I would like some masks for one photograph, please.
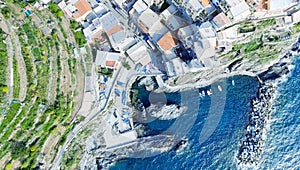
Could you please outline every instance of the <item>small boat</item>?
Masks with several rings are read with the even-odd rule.
[[[213,94],[212,90],[210,89],[211,90],[207,90],[207,93],[209,96]]]
[[[221,93],[222,89],[222,88],[219,84],[218,86],[218,89]]]
[[[235,82],[236,81],[232,80],[232,85],[235,86]]]
[[[201,92],[199,92],[199,97],[204,97],[205,96],[205,92],[203,91]]]

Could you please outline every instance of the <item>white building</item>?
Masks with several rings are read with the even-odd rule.
[[[100,17],[104,15],[104,14],[108,12],[108,10],[104,5],[100,4],[96,7],[94,8],[93,9],[93,10],[98,17]]]
[[[293,23],[299,23],[300,21],[300,11],[298,11],[292,14],[292,19]]]
[[[179,57],[175,58],[167,62],[166,63],[166,67],[168,76],[170,76],[170,77],[183,75],[188,72],[189,72],[189,68],[188,65],[179,58],[177,58]]]
[[[208,40],[203,40],[200,42],[195,42],[194,45],[195,52],[197,56],[198,60],[200,60],[205,66],[206,67],[211,67],[211,61],[213,57],[214,57],[216,52],[215,50],[215,46],[212,46],[211,42]]]
[[[109,12],[107,13],[100,18],[100,20],[102,27],[105,32],[107,32],[119,24],[118,20],[117,20],[111,12]]]
[[[243,0],[241,0],[241,1],[237,3],[237,4],[230,7],[230,12],[231,16],[234,21],[238,21],[244,19],[246,19],[250,14],[251,16],[250,8],[248,4]]]
[[[292,6],[297,4],[299,2],[296,0],[269,0],[268,8],[270,11],[283,10],[288,8]]]
[[[137,0],[114,0],[118,6],[122,9],[124,10],[122,11],[126,11],[130,9],[135,2]]]
[[[95,65],[97,66],[109,68],[113,69],[118,67],[119,65],[119,63],[120,53],[116,53],[103,51],[98,50],[97,53],[95,61]]]
[[[126,51],[127,54],[130,59],[136,64],[142,64],[140,65],[144,66],[151,62],[151,58],[147,48],[141,41],[134,45]]]
[[[191,25],[178,29],[177,36],[184,44],[187,48],[191,48],[189,47],[193,46],[193,42],[198,40],[200,37],[199,31],[196,25],[195,24],[191,24]]]
[[[64,12],[68,16],[73,18],[77,21],[83,21],[90,12],[92,12],[92,10],[91,6],[87,0],[77,0],[79,1],[72,0],[74,1],[70,1],[64,2],[66,1],[62,0],[58,5]]]
[[[165,24],[171,31],[175,31],[179,29],[180,28],[184,27],[184,26],[188,25],[188,22],[184,19],[180,17],[173,15],[171,16],[167,19],[167,20]]]
[[[244,1],[246,0],[212,0],[212,4],[213,2],[215,5],[220,7],[223,11],[226,14],[234,21],[238,21],[246,18],[251,14],[249,5]]]
[[[133,9],[139,14],[140,14],[145,11],[148,7],[146,3],[142,0],[137,0],[133,6]]]
[[[166,21],[177,12],[177,9],[172,3],[168,8],[163,11],[160,15],[161,18]]]
[[[207,23],[203,23],[199,28],[199,33],[202,39],[211,38],[215,38],[216,36],[216,34],[215,30],[209,22],[205,22]]]
[[[138,25],[141,30],[146,33],[148,33],[149,29],[158,21],[160,21],[160,17],[153,11],[149,8],[147,9],[139,16],[138,21]]]
[[[159,39],[169,31],[167,27],[158,20],[159,21],[157,21],[150,27],[148,32],[151,37],[155,42],[159,41]]]

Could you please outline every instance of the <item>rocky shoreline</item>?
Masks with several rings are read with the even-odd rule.
[[[240,150],[239,148],[237,159],[238,157],[239,162],[245,165],[249,165],[258,164],[260,156],[263,151],[263,147],[264,137],[266,134],[266,126],[270,118],[271,110],[272,106],[275,96],[275,87],[271,84],[261,84],[257,93],[257,97],[252,100],[252,110],[248,114],[249,118],[249,123],[246,129],[247,131],[244,139],[241,143]]]
[[[107,149],[100,150],[93,154],[98,155],[100,155],[96,157],[96,163],[97,169],[107,169],[118,160],[126,158],[143,158],[152,156],[160,154],[168,151],[172,149],[174,145],[174,136],[172,135],[154,135],[156,136],[151,136],[147,137],[139,138],[135,141],[126,145],[107,150]]]
[[[260,157],[263,152],[263,146],[267,130],[267,126],[270,119],[271,110],[273,102],[276,97],[276,85],[279,80],[290,72],[290,67],[293,60],[299,49],[299,41],[294,44],[289,52],[272,63],[263,66],[258,70],[248,70],[246,69],[249,65],[240,66],[238,70],[227,72],[225,71],[229,66],[232,67],[232,65],[220,67],[212,70],[207,70],[203,72],[203,78],[199,79],[197,77],[187,84],[180,84],[172,83],[172,81],[165,82],[163,87],[156,87],[159,85],[150,78],[141,81],[139,85],[146,86],[147,91],[153,91],[159,93],[167,92],[169,93],[194,89],[204,87],[210,85],[219,80],[236,75],[245,75],[259,78],[260,84],[256,97],[252,101],[252,110],[248,113],[249,119],[249,123],[246,129],[246,134],[242,141],[236,157],[238,161],[241,165],[254,165],[258,164]],[[182,143],[186,142],[179,143],[174,141],[174,136],[158,135],[140,138],[133,142],[120,147],[107,150],[106,148],[100,149],[92,155],[97,155],[96,157],[98,169],[106,169],[118,160],[128,157],[136,157],[147,154],[158,154],[168,151],[173,148],[180,148]],[[168,118],[158,113],[153,110],[160,109],[164,113],[162,106],[153,106],[153,109],[147,110],[153,114],[153,116],[163,120]],[[175,110],[173,115],[174,119],[182,113],[177,108],[172,107],[167,109],[171,109]],[[183,77],[181,79],[187,79],[189,78]],[[242,70],[246,70],[248,71],[240,71]]]
[[[272,109],[273,102],[276,97],[277,92],[276,88],[277,84],[284,80],[283,78],[289,74],[291,67],[292,63],[294,60],[295,55],[299,55],[297,51],[300,51],[299,45],[300,45],[299,41],[293,45],[291,50],[286,54],[276,63],[263,72],[258,75],[259,80],[260,84],[256,97],[252,101],[252,109],[248,114],[249,118],[249,122],[246,128],[246,134],[242,141],[241,141],[237,156],[238,163],[243,166],[254,166],[258,164],[261,156],[263,152],[263,147],[265,138],[267,131],[267,127],[269,123]]]
[[[168,105],[160,103],[156,104],[152,104],[144,110],[151,116],[151,117],[156,118],[160,120],[171,120],[176,118],[183,114],[187,109],[185,106],[181,106],[174,104]]]

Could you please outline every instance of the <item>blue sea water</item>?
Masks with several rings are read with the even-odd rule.
[[[188,140],[188,145],[182,151],[178,152],[173,150],[156,156],[144,158],[127,158],[119,161],[109,169],[113,170],[126,170],[142,170],[147,169],[152,170],[161,169],[159,170],[190,169],[239,169],[235,159],[240,142],[245,133],[245,128],[248,122],[248,118],[247,114],[250,109],[250,100],[254,97],[258,87],[258,82],[253,78],[241,76],[237,76],[223,81],[227,84],[226,103],[221,119],[216,129],[210,137],[204,143],[199,143],[199,136],[208,115],[211,102],[211,97],[207,96],[203,98],[199,98],[199,109],[195,123],[187,134]],[[294,61],[295,66],[289,78],[278,87],[279,93],[276,99],[273,109],[270,126],[265,143],[264,150],[258,169],[300,169],[300,91],[299,87],[300,83],[300,60],[299,58]],[[147,127],[154,131],[161,131],[168,128],[174,121],[155,121],[148,124],[150,125]],[[233,79],[235,83],[234,87],[232,84]]]

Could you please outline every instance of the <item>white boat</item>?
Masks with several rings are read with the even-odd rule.
[[[205,92],[203,91],[201,92],[199,92],[199,97],[204,97],[205,96]]]
[[[209,96],[213,94],[211,89],[206,91],[208,92],[207,93]]]
[[[222,88],[219,84],[218,86],[218,89],[221,93],[222,89]]]
[[[235,86],[235,82],[236,81],[232,80],[232,85]]]

